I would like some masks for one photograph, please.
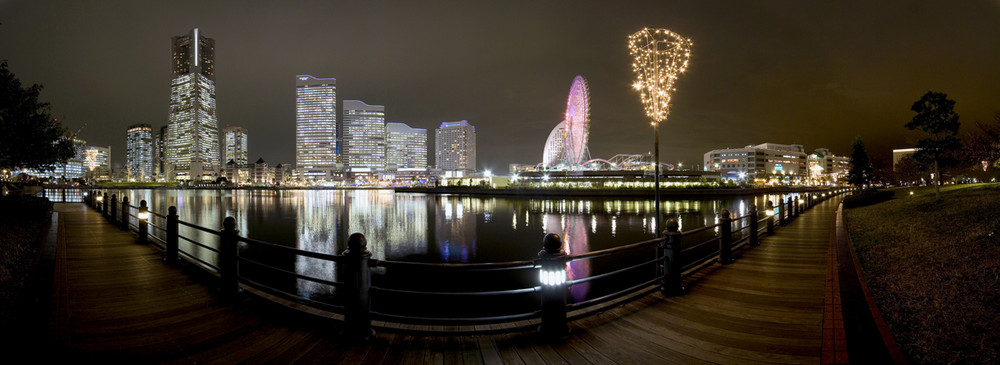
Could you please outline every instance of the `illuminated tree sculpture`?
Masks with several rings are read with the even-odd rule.
[[[662,219],[660,207],[660,194],[659,131],[658,125],[666,119],[669,113],[671,94],[675,91],[674,84],[678,76],[686,70],[689,60],[692,41],[666,29],[654,29],[646,28],[630,35],[628,45],[633,61],[633,69],[637,77],[633,87],[640,92],[642,103],[654,129],[655,140],[654,155],[654,182],[656,219],[655,226],[657,237],[661,236],[660,225]]]

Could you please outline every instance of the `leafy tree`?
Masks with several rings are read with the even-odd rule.
[[[71,140],[65,137],[65,131],[59,122],[52,118],[49,112],[49,104],[37,100],[42,86],[35,84],[29,87],[23,87],[20,81],[7,67],[7,62],[3,60],[0,64],[0,168],[12,170],[25,169],[46,169],[57,163],[63,163],[74,155],[74,149]]]
[[[948,99],[946,94],[938,92],[929,91],[911,106],[911,110],[918,113],[904,126],[911,130],[920,130],[928,134],[927,138],[919,140],[916,147],[917,151],[913,157],[918,161],[933,166],[934,172],[936,199],[940,199],[940,191],[941,177],[940,168],[957,164],[958,160],[955,155],[961,148],[961,140],[956,136],[960,127],[959,116],[954,111],[955,101]]]
[[[874,169],[861,137],[856,137],[852,144],[852,152],[850,160],[850,168],[848,172],[848,182],[853,185],[860,187],[870,183]]]
[[[913,157],[908,155],[901,158],[895,166],[896,177],[900,182],[911,184],[921,179],[924,169]]]

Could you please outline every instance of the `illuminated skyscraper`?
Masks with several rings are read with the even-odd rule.
[[[172,74],[169,125],[165,152],[167,164],[173,166],[177,179],[186,180],[210,179],[212,174],[221,167],[219,149],[219,133],[216,115],[215,79],[214,70],[214,40],[200,35],[197,27],[190,32],[181,36],[172,37]]]
[[[127,129],[126,140],[126,167],[128,174],[128,178],[138,181],[147,181],[151,179],[153,175],[153,142],[152,129],[149,124],[136,124],[131,126]]]
[[[301,175],[309,179],[322,179],[330,177],[336,168],[337,141],[336,134],[336,78],[318,78],[308,75],[297,75],[296,80],[296,167]]]
[[[458,171],[467,171],[471,172],[476,170],[476,137],[475,128],[465,120],[453,122],[442,122],[440,126],[436,131],[436,168],[447,171],[449,170]]]
[[[166,125],[160,127],[159,132],[155,134],[154,139],[153,153],[154,169],[154,174],[157,180],[163,179],[165,174],[166,158],[165,154],[166,148],[166,141],[168,134],[168,126]]]
[[[224,151],[223,161],[226,163],[233,160],[237,168],[247,167],[248,163],[247,134],[247,130],[241,127],[228,126],[223,129]]]
[[[412,128],[403,123],[386,123],[386,137],[385,141],[386,151],[386,171],[395,171],[402,168],[427,168],[427,129]]]
[[[369,105],[359,100],[345,100],[343,104],[343,127],[341,156],[346,170],[348,169],[352,172],[374,172],[383,171],[385,164],[385,138],[386,128],[384,106],[378,105]]]

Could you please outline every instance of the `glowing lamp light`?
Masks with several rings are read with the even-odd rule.
[[[492,177],[492,173],[491,170],[485,170],[484,174],[486,178]]]
[[[543,286],[556,286],[563,285],[566,281],[566,269],[556,270],[546,270],[542,269],[544,270],[540,270],[540,280]]]
[[[777,208],[773,208],[775,209],[771,209],[765,210],[766,215],[769,217],[773,217],[776,213]]]
[[[543,175],[543,180],[545,181],[549,181],[550,178],[549,175],[545,174],[547,175]]]
[[[805,200],[804,202],[804,199],[800,198],[798,201],[799,204],[804,204]]]
[[[98,195],[96,199],[98,202],[102,202],[103,201],[103,197],[102,195]]]
[[[912,192],[911,190],[909,193],[910,196],[913,196],[914,194],[913,190]]]
[[[144,212],[145,211],[141,211],[137,214],[137,218],[141,221],[146,221],[149,219],[150,215],[150,214],[148,211]]]

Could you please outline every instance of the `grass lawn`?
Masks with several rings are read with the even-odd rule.
[[[915,363],[928,364],[970,363],[983,364],[1000,362],[1000,184],[945,185],[941,190],[942,202],[935,202],[933,187],[904,188],[893,189],[896,198],[883,203],[845,210],[845,215],[852,242],[874,298],[896,340],[907,357]]]
[[[0,328],[8,327],[16,317],[16,302],[29,280],[33,263],[41,243],[42,234],[51,210],[51,204],[47,199],[31,197],[8,196],[0,198]]]

